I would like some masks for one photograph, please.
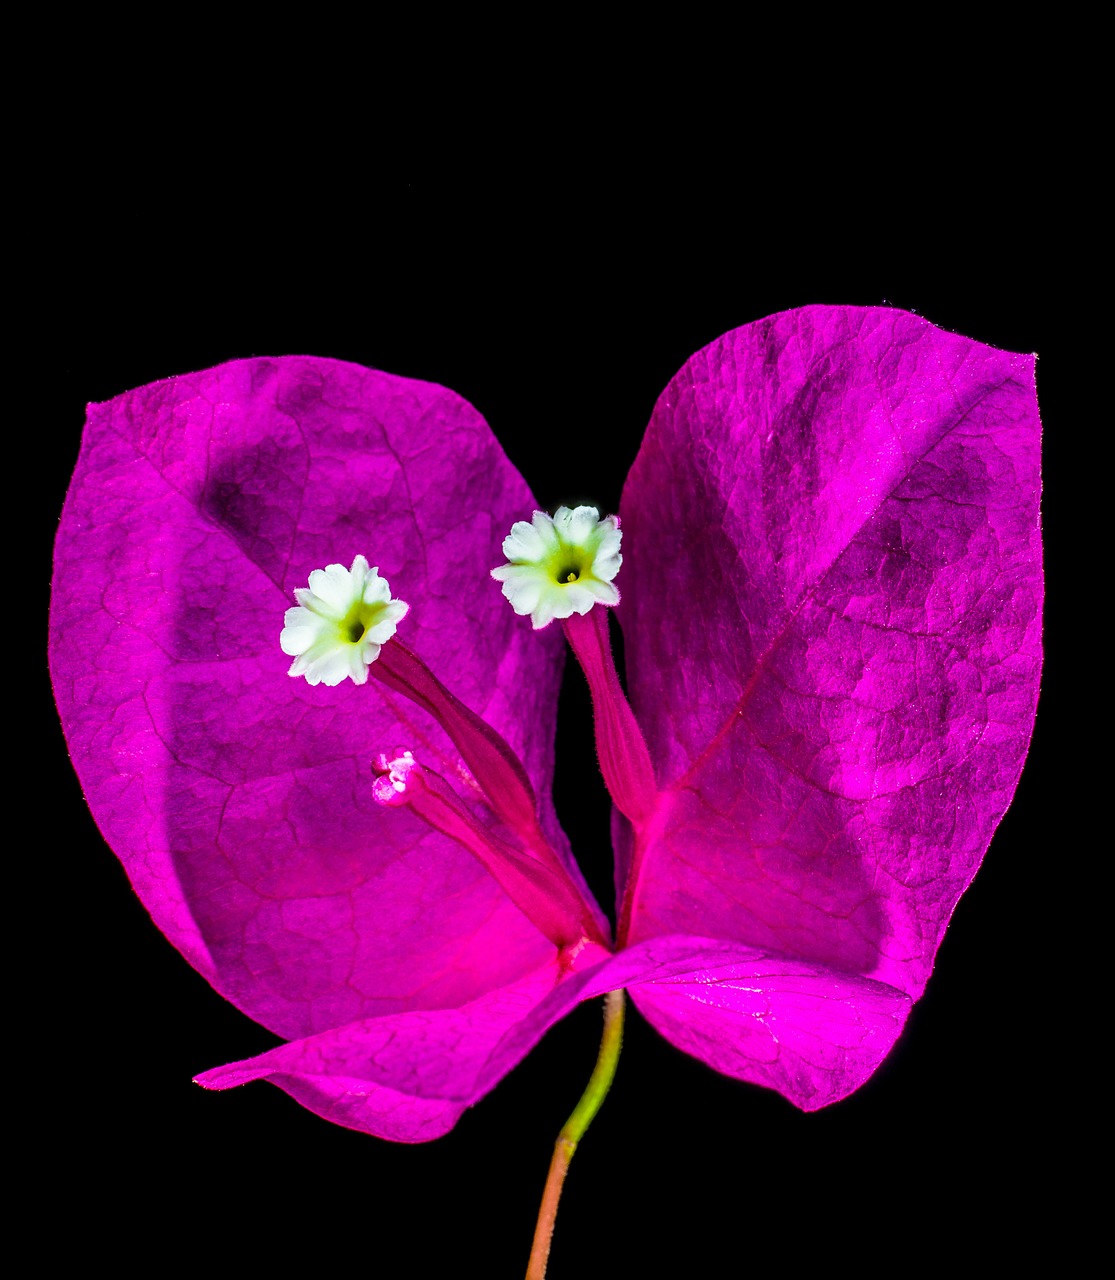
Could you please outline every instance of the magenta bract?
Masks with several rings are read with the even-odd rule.
[[[1031,734],[1038,689],[1042,588],[1038,519],[1040,435],[1031,357],[1006,354],[944,332],[905,312],[816,307],[773,317],[726,335],[691,359],[661,395],[620,508],[632,551],[625,568],[623,621],[634,707],[652,751],[663,796],[660,828],[637,856],[626,885],[624,938],[699,932],[742,941],[881,982],[913,999],[921,994],[955,902],[974,874],[1016,786]],[[675,1043],[692,1048],[660,1005],[631,992],[640,1009]],[[684,497],[685,523],[664,517]]]
[[[615,823],[619,917],[614,947],[602,922],[584,947],[557,949],[463,846],[403,807],[376,804],[370,767],[377,753],[414,748],[500,848],[529,820],[486,800],[440,722],[382,680],[331,688],[289,678],[277,637],[284,613],[311,570],[365,554],[410,608],[399,639],[520,758],[554,867],[598,917],[549,802],[562,632],[515,616],[488,575],[510,526],[533,511],[531,495],[476,412],[449,391],[324,359],[253,359],[149,386],[92,409],[57,543],[50,663],[69,746],[93,813],[160,928],[219,991],[291,1044],[201,1077],[214,1088],[266,1077],[330,1120],[398,1140],[421,1141],[444,1132],[579,1001],[622,985],[666,1038],[725,1073],[774,1088],[808,1110],[852,1092],[884,1058],[927,979],[946,924],[1015,788],[1032,728],[1040,664],[1039,428],[1031,358],[998,352],[895,310],[811,307],[745,326],[693,356],[662,395],[623,494],[621,604],[632,703],[646,748],[623,753],[623,716],[616,718],[617,771],[627,779]],[[583,642],[602,643],[596,608]]]
[[[356,1018],[461,1003],[523,975],[553,950],[466,852],[403,811],[387,813],[372,799],[370,765],[374,751],[417,743],[452,770],[458,757],[433,719],[379,685],[313,688],[286,675],[289,660],[277,646],[283,614],[312,570],[369,549],[387,579],[410,593],[405,639],[451,682],[457,696],[499,730],[523,761],[557,845],[561,842],[549,802],[555,708],[562,661],[560,637],[525,635],[496,590],[460,590],[532,497],[477,413],[451,392],[325,359],[249,360],[148,386],[92,409],[57,541],[51,639],[52,674],[69,746],[95,818],[160,928],[224,996],[287,1039],[322,1031]]]

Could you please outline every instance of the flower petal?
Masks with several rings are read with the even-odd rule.
[[[392,599],[389,585],[386,580],[379,576],[377,569],[373,568],[367,578],[362,595],[365,602],[371,604],[379,603],[386,604]]]
[[[553,732],[562,639],[526,633],[487,579],[493,550],[516,517],[536,504],[476,411],[447,390],[329,360],[289,358],[240,361],[142,388],[92,409],[57,541],[50,662],[69,747],[94,815],[157,924],[218,989],[247,1013],[286,1037],[306,1035],[362,1017],[402,1011],[426,1000],[455,1005],[519,978],[553,950],[467,852],[404,811],[386,811],[373,801],[369,763],[375,751],[421,740],[432,765],[454,775],[459,756],[435,722],[412,706],[398,719],[398,702],[375,684],[310,687],[285,672],[313,666],[314,644],[284,659],[275,634],[295,592],[300,608],[310,608],[309,572],[329,595],[357,554],[370,556],[413,607],[406,637],[458,696],[501,732],[523,761],[543,808],[543,823],[562,855],[572,862],[550,806]],[[469,494],[470,518],[461,520],[460,494]],[[300,616],[296,648],[313,621]]]
[[[888,1054],[902,1028],[912,1002],[908,995],[884,984],[777,955],[757,955],[634,987],[630,994],[641,1013],[671,1043],[724,1074],[777,1091],[801,1109],[809,1112],[843,1099],[862,1085]]]
[[[700,937],[681,936],[647,940],[613,957],[591,945],[564,977],[552,961],[517,982],[459,1008],[424,1010],[359,1021],[202,1074],[197,1082],[219,1090],[266,1078],[330,1121],[399,1141],[424,1141],[443,1135],[535,1046],[547,1029],[581,1002],[622,987],[670,1041],[728,1075],[777,1089],[806,1111],[837,1100],[856,1089],[881,1062],[902,1027],[911,1002],[904,994],[874,983],[753,948]]]
[[[502,551],[509,561],[524,560],[529,561],[541,558],[549,548],[538,530],[530,523],[523,521],[517,521],[512,526],[510,534],[503,540]]]
[[[323,570],[319,569],[311,571],[308,576],[309,589],[330,611],[335,616],[342,616],[349,606],[354,593],[352,580],[354,576],[341,564],[330,564]]]
[[[197,1082],[208,1088],[223,1089],[266,1078],[311,1110],[333,1122],[394,1141],[417,1142],[432,1140],[449,1131],[465,1109],[483,1095],[477,1083],[508,1031],[530,1014],[554,989],[560,975],[553,960],[522,979],[458,1008],[425,1009],[355,1022],[283,1045],[256,1057],[205,1072]],[[515,1064],[505,1058],[500,1076]],[[530,1050],[529,1042],[515,1060]]]
[[[661,830],[629,873],[627,938],[678,932],[711,932],[872,978],[915,996],[921,992],[955,902],[972,877],[1015,787],[1031,735],[1040,669],[1041,554],[1038,519],[1040,433],[1031,358],[997,351],[895,310],[813,307],[770,318],[726,335],[692,358],[663,393],[624,491],[626,646],[631,695],[666,794]],[[665,627],[645,624],[669,600],[685,600]],[[691,520],[662,520],[681,496]]]

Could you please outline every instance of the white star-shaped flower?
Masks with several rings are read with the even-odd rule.
[[[309,573],[309,587],[294,590],[299,605],[286,611],[280,643],[283,652],[296,658],[289,669],[290,676],[305,676],[309,684],[335,686],[350,677],[357,685],[367,682],[369,665],[377,659],[381,646],[395,634],[398,622],[408,613],[409,604],[391,597],[389,585],[361,554],[356,556],[350,570],[337,563]]]
[[[542,628],[555,618],[569,618],[573,613],[586,614],[596,602],[613,607],[621,598],[613,582],[623,560],[619,552],[621,537],[618,517],[610,516],[600,520],[596,507],[582,506],[573,509],[559,506],[553,517],[536,510],[530,523],[517,521],[501,547],[509,562],[491,571],[491,576],[503,584],[502,590],[517,614],[531,616],[534,629]]]

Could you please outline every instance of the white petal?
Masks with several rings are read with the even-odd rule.
[[[366,683],[368,676],[368,662],[374,659],[367,659],[365,645],[354,645],[349,648],[348,661],[348,669],[346,674],[352,678],[355,684],[360,685]],[[378,656],[378,646],[376,646],[376,652],[374,656]]]
[[[536,584],[504,584],[503,593],[511,604],[515,613],[521,616],[525,616],[532,613],[545,592]]]
[[[287,609],[284,615],[284,626],[289,627],[314,626],[321,626],[321,620],[319,616],[302,606],[296,606]]]
[[[391,600],[380,610],[365,634],[365,638],[369,639],[379,645],[383,644],[397,632],[397,623],[409,613],[409,606],[406,602],[399,600]]]
[[[349,605],[362,598],[366,580],[370,572],[367,560],[361,555],[357,555],[354,560],[350,570],[344,570],[346,577]],[[334,567],[343,569],[343,566],[327,566],[327,572]]]
[[[297,588],[294,593],[299,605],[311,613],[317,616],[333,622],[339,621],[345,611],[338,611],[330,606],[307,588]]]
[[[569,524],[573,514],[572,510],[565,506],[559,506],[555,511],[552,522],[554,529],[560,540],[567,542],[571,541],[568,534]]]
[[[397,626],[393,619],[381,616],[365,633],[363,639],[380,646],[396,634]]]
[[[561,590],[564,600],[561,610],[556,612],[556,617],[568,617],[574,612],[582,615],[588,612],[596,602],[596,598],[582,581],[575,584],[569,584]]]
[[[509,561],[519,561],[532,562],[540,559],[546,554],[546,545],[537,530],[529,523],[521,521],[513,525],[510,533],[504,540],[502,546],[503,553]]]
[[[614,517],[609,517],[602,523],[605,527],[601,533],[597,549],[597,555],[606,557],[618,554],[622,539],[622,531],[616,526]]]
[[[554,522],[545,512],[535,511],[532,518],[532,527],[542,541],[546,554],[554,550],[559,546],[559,539],[554,526]]]
[[[363,601],[368,604],[387,603],[390,599],[390,588],[388,582],[379,576],[377,568],[372,567],[363,591]]]
[[[355,649],[359,654],[366,673],[366,668],[378,658],[383,642],[375,639],[369,631]],[[363,684],[364,679],[356,681]]]
[[[284,618],[284,626],[280,635],[280,646],[283,652],[292,655],[303,652],[325,630],[329,629],[331,624],[312,612],[302,607],[295,607],[286,611]]]
[[[554,600],[554,593],[545,593],[531,613],[533,629],[541,629],[550,623],[556,615],[555,607],[558,602]]]
[[[523,565],[515,564],[501,566],[491,571],[491,576],[498,581],[515,583],[530,581],[546,582],[551,581],[545,569],[536,565]]]
[[[551,585],[544,571],[531,566],[507,566],[510,571],[506,576],[502,590],[516,612],[521,615],[529,614],[534,610],[542,596]]]
[[[303,626],[299,627],[285,627],[280,634],[280,649],[286,654],[292,656],[303,654],[318,640],[320,632],[316,627]]]
[[[349,658],[354,646],[334,647],[310,663],[305,676],[310,684],[315,684],[320,682],[332,687],[337,685],[350,675]]]
[[[596,531],[599,523],[599,512],[595,507],[587,506],[581,506],[570,512],[563,533],[567,541],[582,547]]]
[[[598,556],[594,559],[591,569],[592,575],[601,580],[608,582],[615,578],[622,564],[622,556],[618,554],[607,556]]]
[[[609,606],[617,605],[620,600],[620,594],[617,588],[609,581],[602,581],[592,577],[583,579],[581,585],[594,596],[597,601]]]
[[[306,675],[308,682],[315,685],[319,682],[320,677],[316,675],[312,677],[308,674],[315,669],[320,660],[335,648],[335,643],[328,636],[324,637],[318,636],[313,644],[296,657],[289,670],[289,674],[293,676]]]
[[[350,572],[340,564],[327,565],[324,570],[313,570],[309,576],[309,586],[314,595],[339,616],[344,614],[353,602],[352,578]]]

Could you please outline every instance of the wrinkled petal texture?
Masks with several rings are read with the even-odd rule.
[[[69,746],[93,814],[157,924],[214,986],[254,1018],[286,1038],[302,1037],[362,1018],[469,1002],[536,969],[553,950],[465,851],[402,810],[385,810],[372,800],[372,755],[405,746],[451,776],[460,761],[435,722],[376,683],[315,688],[290,677],[278,640],[283,618],[311,571],[365,554],[412,609],[403,626],[406,642],[519,752],[543,806],[543,821],[563,852],[568,850],[549,805],[556,698],[562,660],[560,637],[525,634],[488,579],[488,567],[510,523],[535,504],[479,414],[447,390],[326,359],[249,359],[144,387],[92,408],[57,539],[50,665]]]
[[[891,988],[736,944],[695,937],[669,937],[646,941],[562,978],[553,959],[516,982],[460,1008],[418,1011],[363,1020],[276,1048],[253,1059],[208,1071],[198,1081],[206,1087],[224,1089],[259,1079],[270,1080],[326,1119],[385,1138],[416,1143],[441,1136],[530,1051],[548,1028],[583,1001],[626,986],[650,1020],[672,1040],[724,1071],[776,1087],[810,1110],[836,1100],[849,1090],[848,1080],[868,1074],[889,1049],[901,1027],[909,998]]]
[[[861,978],[914,998],[921,994],[953,907],[973,876],[1016,786],[1032,731],[1040,669],[1039,428],[1032,357],[1002,353],[895,310],[813,307],[771,317],[728,334],[691,358],[663,393],[624,491],[625,577],[621,614],[632,698],[665,794],[644,848],[634,850],[630,941],[672,933],[701,933],[789,956],[852,987]],[[809,1083],[788,1088],[775,1068],[731,1065],[733,1034],[747,1011],[680,982],[672,1005],[633,993],[639,1007],[670,1040],[730,1074],[772,1085],[807,1107]],[[782,1049],[797,1053],[825,1020],[811,996],[799,1001],[797,969],[779,994]],[[849,1055],[843,1093],[860,1083],[871,1056]],[[663,599],[684,603],[656,622]],[[661,519],[684,501],[684,520]]]

